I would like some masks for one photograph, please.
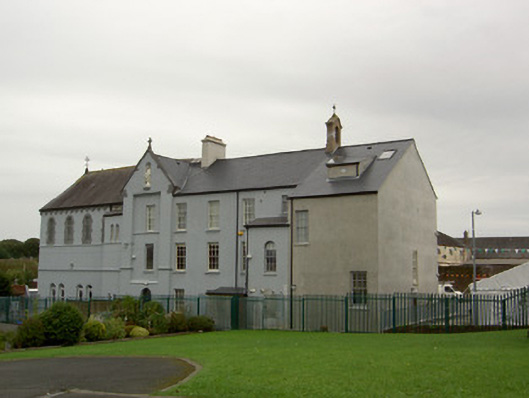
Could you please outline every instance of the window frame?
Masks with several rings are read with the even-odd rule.
[[[186,243],[179,242],[181,243],[175,243],[175,271],[180,272],[186,271],[187,267],[187,248]]]
[[[74,241],[74,235],[75,223],[74,219],[72,215],[68,215],[65,220],[64,226],[64,244],[67,245],[73,245]]]
[[[208,242],[208,272],[219,272],[220,268],[220,264],[219,257],[220,252],[219,243],[217,242]]]
[[[353,305],[367,305],[367,296],[368,292],[367,285],[367,271],[351,271],[351,301]]]
[[[181,203],[176,204],[177,208],[177,212],[176,219],[177,217],[176,227],[177,231],[185,231],[187,228],[187,205],[186,201]]]
[[[148,204],[147,206],[146,204],[146,218],[145,227],[147,232],[154,232],[155,230],[155,213],[156,205],[152,204]]]
[[[216,230],[220,229],[220,201],[218,200],[211,200],[213,201],[208,201],[208,229],[211,230]]]
[[[51,246],[55,245],[56,229],[56,221],[54,217],[50,217],[47,222],[46,240],[46,244]]]
[[[243,225],[247,225],[255,219],[255,199],[253,198],[244,198],[242,203],[243,205]]]
[[[295,210],[295,217],[296,239],[296,244],[309,244],[309,214],[308,210]]]
[[[86,244],[87,245],[92,244],[93,219],[91,215],[88,213],[84,215],[82,225],[82,244]]]
[[[153,271],[154,269],[154,244],[152,243],[149,243],[145,244],[145,270],[148,271]]]
[[[264,263],[265,267],[264,272],[267,273],[277,273],[277,251],[275,243],[272,241],[267,241],[264,246]]]

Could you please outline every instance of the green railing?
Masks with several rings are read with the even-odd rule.
[[[168,314],[172,311],[181,312],[188,316],[206,315],[214,319],[217,328],[221,330],[240,329],[265,329],[311,331],[328,331],[348,333],[421,332],[453,332],[473,330],[511,329],[529,326],[529,287],[498,295],[471,295],[459,297],[428,294],[399,293],[386,295],[338,296],[251,297],[193,296],[178,298],[167,296],[152,296],[151,300],[159,302]],[[51,299],[0,297],[0,323],[20,323],[29,316],[42,312],[52,304]],[[110,314],[113,300],[108,298],[94,299],[81,301],[67,300],[78,308],[87,317],[93,314]]]

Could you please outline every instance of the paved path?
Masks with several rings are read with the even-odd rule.
[[[5,398],[35,398],[46,397],[69,398],[98,398],[137,397],[149,394],[176,384],[194,372],[195,367],[185,361],[173,358],[131,357],[70,357],[68,358],[58,358],[0,361],[0,397]]]

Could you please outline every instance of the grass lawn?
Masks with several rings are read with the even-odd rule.
[[[0,359],[87,355],[119,356],[124,355],[171,356],[188,358],[201,364],[204,369],[189,382],[166,394],[190,397],[423,397],[529,397],[529,341],[526,330],[442,335],[390,334],[347,334],[268,331],[241,331],[219,332],[50,349],[31,350],[0,355]]]

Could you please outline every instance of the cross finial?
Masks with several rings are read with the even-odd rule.
[[[85,160],[85,174],[88,173],[89,169],[89,162],[90,160],[88,156],[86,156],[84,160]]]
[[[336,104],[333,104],[332,110],[333,108],[333,115],[336,111]]]
[[[153,138],[149,137],[148,142],[148,148],[151,149],[152,139]]]

